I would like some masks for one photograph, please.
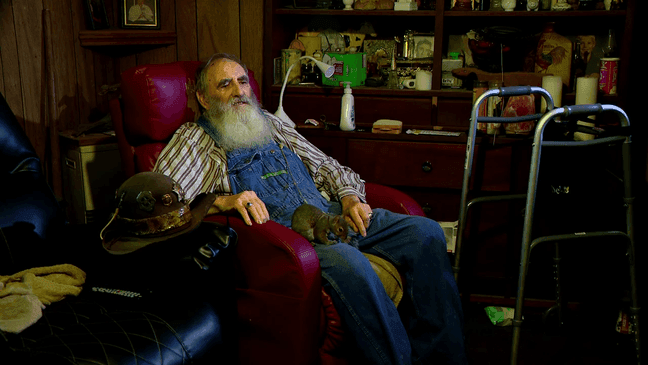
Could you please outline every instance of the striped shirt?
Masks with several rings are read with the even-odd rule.
[[[203,192],[210,192],[220,195],[231,195],[232,191],[228,177],[226,152],[215,144],[211,137],[197,123],[189,122],[182,125],[175,133],[169,143],[161,153],[153,170],[166,175],[182,186],[189,201],[193,200],[197,195]],[[307,168],[317,188],[327,198],[337,200],[349,195],[356,195],[365,203],[365,194],[364,181],[350,168],[340,165],[338,161],[326,155],[295,130],[270,113],[264,111],[265,116],[274,124],[273,138],[276,143],[285,145],[292,151],[298,155]]]

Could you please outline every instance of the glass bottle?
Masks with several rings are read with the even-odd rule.
[[[616,42],[615,33],[613,29],[609,29],[608,34],[607,41],[603,48],[604,58],[618,57],[617,50],[617,46]]]
[[[581,43],[579,39],[574,42],[574,49],[572,53],[571,73],[570,78],[570,87],[572,92],[576,92],[576,83],[578,78],[584,76],[585,74],[586,63],[581,54]]]

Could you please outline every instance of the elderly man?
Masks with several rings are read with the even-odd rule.
[[[372,209],[365,201],[363,180],[351,170],[321,152],[294,129],[260,107],[252,92],[245,66],[234,55],[216,54],[197,71],[196,97],[204,110],[197,123],[187,123],[180,127],[158,159],[155,170],[171,177],[181,185],[190,199],[202,192],[214,192],[217,196],[209,213],[238,213],[247,224],[262,224],[271,219],[290,228],[293,210],[306,202],[332,214],[342,214],[352,229],[353,242],[359,249],[344,243],[314,246],[320,261],[324,285],[328,288],[337,309],[367,364],[466,364],[463,334],[463,317],[460,300],[447,255],[444,234],[438,223],[426,218],[395,214],[382,209]],[[403,302],[408,308],[402,319],[371,266],[361,251],[378,255],[392,262],[405,274],[406,290]]]

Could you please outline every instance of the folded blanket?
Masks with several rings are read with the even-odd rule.
[[[10,276],[0,276],[0,330],[17,333],[34,323],[41,317],[44,306],[63,299],[68,295],[77,296],[81,291],[86,277],[85,272],[73,265],[65,264],[52,266],[28,269]]]
[[[4,283],[0,282],[0,330],[13,333],[19,333],[42,317],[42,310],[44,306],[36,296],[31,293],[31,288],[23,286],[21,287],[17,286],[13,287],[9,290],[3,290]]]

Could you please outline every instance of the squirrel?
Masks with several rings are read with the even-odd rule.
[[[307,239],[314,246],[316,242],[328,245],[337,243],[328,238],[328,233],[332,232],[341,239],[342,242],[349,243],[350,239],[348,236],[348,224],[342,215],[334,215],[323,212],[321,209],[309,204],[303,204],[294,211],[292,218],[292,229]]]

